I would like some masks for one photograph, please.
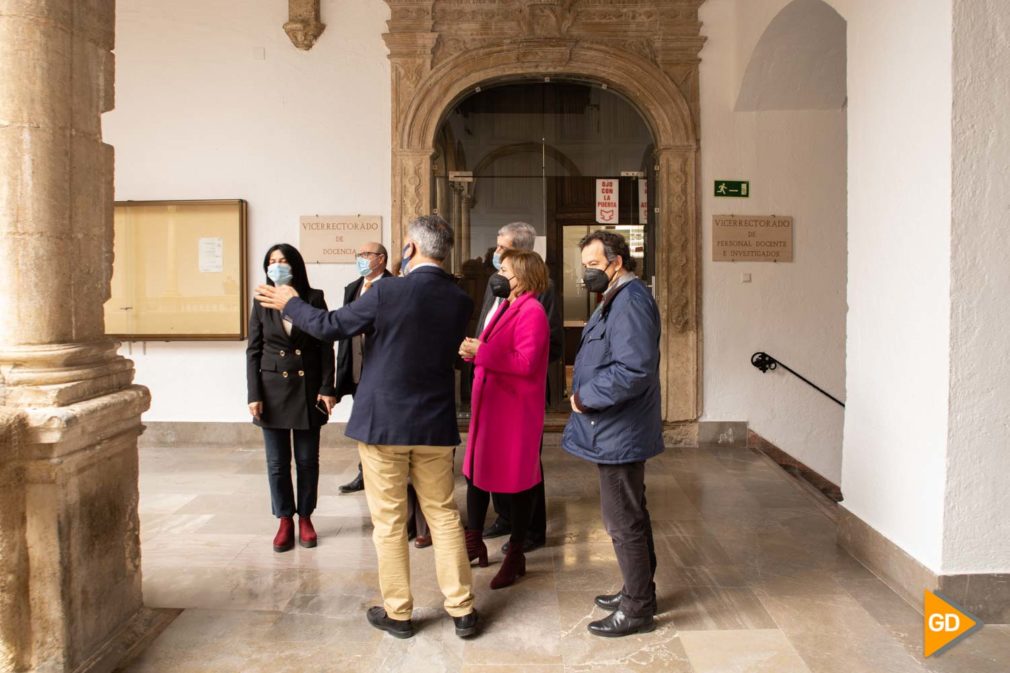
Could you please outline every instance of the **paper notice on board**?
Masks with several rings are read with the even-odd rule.
[[[219,237],[204,237],[199,239],[198,246],[199,271],[202,273],[215,273],[223,271],[223,238]]]

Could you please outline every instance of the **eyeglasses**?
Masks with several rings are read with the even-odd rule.
[[[370,259],[376,257],[382,256],[382,253],[372,252],[360,252],[356,256]]]

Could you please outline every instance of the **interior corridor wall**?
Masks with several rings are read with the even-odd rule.
[[[298,216],[302,214],[381,214],[389,241],[390,193],[390,80],[388,54],[382,38],[389,7],[381,1],[322,0],[322,18],[328,27],[310,52],[297,51],[281,28],[287,19],[287,3],[238,0],[135,0],[117,3],[116,108],[104,116],[104,137],[116,150],[116,196],[117,200],[243,198],[249,202],[249,288],[260,282],[264,251],[275,242],[298,244]],[[146,421],[247,421],[244,342],[151,342],[124,345],[123,352],[136,361],[136,381],[152,389],[152,405]],[[324,291],[331,306],[341,305],[344,286],[358,276],[353,265],[309,265],[310,282]],[[346,398],[333,419],[346,420],[351,402]]]
[[[844,401],[845,395],[846,184],[846,113],[844,109],[735,111],[742,80],[754,48],[772,19],[786,3],[779,0],[709,0],[699,9],[707,41],[701,55],[701,172],[703,263],[704,421],[747,421],[751,429],[838,485],[841,481],[843,409],[783,370],[763,374],[749,363],[752,353],[763,350],[790,365]],[[712,262],[712,216],[724,214],[773,214],[794,216],[795,262],[781,264]],[[718,179],[750,180],[750,198],[714,197],[714,181]],[[743,282],[743,274],[750,274],[751,282]]]
[[[950,414],[942,571],[946,573],[1010,573],[1010,490],[1005,486],[1010,467],[1010,359],[1006,354],[1010,321],[1010,269],[1004,257],[1007,221],[1010,206],[1010,128],[1006,122],[1006,111],[1010,106],[1010,4],[1002,0],[955,0],[953,18],[953,174],[950,369]]]
[[[943,543],[950,378],[952,18],[951,0],[895,0],[872,4],[861,0],[827,0],[846,21],[847,47],[847,247],[844,390],[847,405],[843,423],[841,482],[844,507],[934,571],[940,570]],[[791,0],[709,0],[700,8],[708,42],[702,54],[702,96],[703,224],[707,246],[713,202],[709,195],[713,179],[736,177],[712,173],[738,161],[726,147],[759,147],[764,138],[748,139],[749,128],[760,129],[759,122],[729,111],[747,61],[768,25]],[[753,391],[726,393],[730,381],[745,381],[747,365],[736,364],[745,349],[733,354],[720,345],[720,330],[732,326],[735,318],[715,317],[718,312],[745,311],[736,324],[765,324],[765,312],[748,312],[743,302],[726,301],[727,296],[748,292],[735,273],[724,272],[705,261],[705,418],[739,421],[742,410],[760,433],[763,425],[773,442],[781,434],[755,410],[781,398],[756,397]],[[763,147],[761,160],[773,160],[776,147]],[[718,77],[732,66],[735,85]],[[735,22],[730,40],[723,31]]]
[[[869,3],[858,0],[837,0],[833,3],[848,22],[848,298],[846,384],[847,396],[842,477],[843,506],[935,572],[941,568],[950,357],[952,22],[950,0],[893,0]]]

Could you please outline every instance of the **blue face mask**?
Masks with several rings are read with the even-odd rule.
[[[407,256],[407,254],[411,247],[411,243],[403,247],[402,254],[401,269],[401,275],[405,276],[409,274],[408,264],[411,258]]]
[[[267,276],[273,281],[276,286],[289,285],[293,278],[290,265],[279,263],[268,265],[267,272]]]
[[[494,268],[499,271],[501,270],[501,260],[502,254],[496,251],[493,256],[492,261]]]
[[[356,262],[359,273],[362,277],[366,277],[372,273],[371,264],[370,260],[364,257],[359,256],[356,258]]]

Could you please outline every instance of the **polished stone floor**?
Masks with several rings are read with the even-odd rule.
[[[658,551],[659,628],[651,634],[615,640],[590,636],[586,624],[605,615],[593,606],[593,595],[621,586],[612,548],[600,524],[596,468],[563,454],[553,437],[544,452],[549,508],[549,545],[528,556],[528,575],[511,588],[492,592],[487,586],[502,555],[494,548],[491,568],[475,570],[477,607],[485,618],[483,634],[466,642],[455,637],[435,583],[431,549],[411,551],[417,633],[411,640],[398,640],[372,629],[363,618],[366,607],[380,602],[365,499],[360,495],[337,496],[337,486],[351,477],[357,460],[351,446],[323,449],[320,503],[314,519],[321,538],[319,547],[275,554],[270,547],[276,523],[270,514],[262,448],[199,449],[174,446],[141,449],[141,518],[145,601],[149,606],[184,609],[165,631],[125,670],[132,672],[389,671],[485,672],[648,671],[711,673],[909,673],[919,671],[998,673],[1010,672],[1010,626],[988,626],[940,656],[922,660],[922,617],[836,545],[830,508],[761,455],[745,449],[672,449],[648,463],[647,486]]]

